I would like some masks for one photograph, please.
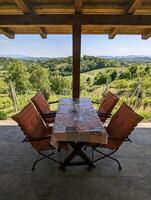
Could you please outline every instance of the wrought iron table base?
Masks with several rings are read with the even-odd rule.
[[[86,143],[79,142],[77,143],[73,142],[69,142],[69,144],[73,149],[73,150],[64,160],[60,166],[59,169],[63,170],[65,173],[65,168],[68,166],[73,166],[84,165],[88,165],[88,169],[94,168],[95,166],[85,153],[82,150],[82,149],[85,144]],[[76,155],[78,155],[85,161],[81,161],[79,162],[80,161],[71,162]]]

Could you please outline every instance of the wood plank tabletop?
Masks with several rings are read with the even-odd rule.
[[[54,142],[59,141],[71,141],[90,142],[106,144],[107,142],[107,133],[100,120],[96,112],[93,107],[92,103],[91,102],[88,98],[82,98],[74,100],[70,98],[64,98],[60,100],[59,105],[56,116],[53,128],[53,134],[52,139]]]

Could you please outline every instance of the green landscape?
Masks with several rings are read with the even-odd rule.
[[[42,91],[47,99],[50,101],[58,100],[62,97],[72,97],[72,57],[60,58],[15,58],[1,57],[0,60],[0,119],[6,119],[11,117],[14,113],[18,111],[26,105],[32,96],[38,91]],[[81,59],[81,82],[80,86],[81,96],[89,97],[91,100],[99,102],[108,89],[120,97],[120,101],[113,112],[115,112],[122,102],[125,102],[130,105],[133,109],[144,117],[144,121],[151,121],[151,58],[143,57],[105,57],[83,56]],[[57,108],[57,104],[50,107],[53,109]],[[97,104],[93,106],[97,108]]]

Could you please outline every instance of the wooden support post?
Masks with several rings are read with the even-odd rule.
[[[72,78],[73,76],[72,81],[72,97],[75,98],[79,98],[80,96],[80,63],[81,47],[81,25],[76,25],[76,24],[72,26],[73,28],[73,63]]]
[[[15,36],[14,32],[7,28],[0,28],[0,34],[2,34],[9,38],[10,39],[14,39],[15,37]]]
[[[108,38],[110,39],[114,39],[116,35],[118,32],[118,28],[112,28],[109,33]]]
[[[11,96],[14,106],[14,111],[17,112],[18,111],[17,102],[16,94],[11,81],[10,82],[10,86]]]
[[[146,29],[146,30],[141,36],[142,39],[146,40],[151,37],[151,29]]]

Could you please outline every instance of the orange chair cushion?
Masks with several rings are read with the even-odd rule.
[[[50,112],[51,111],[48,103],[44,96],[41,92],[39,92],[30,100],[33,102],[40,114],[45,114],[43,113]]]
[[[109,136],[114,139],[124,140],[133,130],[137,125],[143,118],[132,110],[127,104],[123,103],[122,105],[115,114],[112,118],[109,124],[106,129]],[[121,142],[118,143],[122,143],[122,140]]]
[[[26,136],[33,138],[40,137],[44,135],[48,134],[47,128],[38,112],[37,111],[32,104],[33,103],[29,103],[22,111],[12,117],[18,124],[21,128],[23,132],[24,132]],[[50,135],[51,131],[49,128],[49,133]]]
[[[103,99],[99,107],[98,111],[102,113],[111,113],[112,111],[119,99],[118,97],[109,91],[108,92],[104,98]],[[100,120],[103,122],[105,122],[107,118],[108,117],[101,117],[100,115]]]

